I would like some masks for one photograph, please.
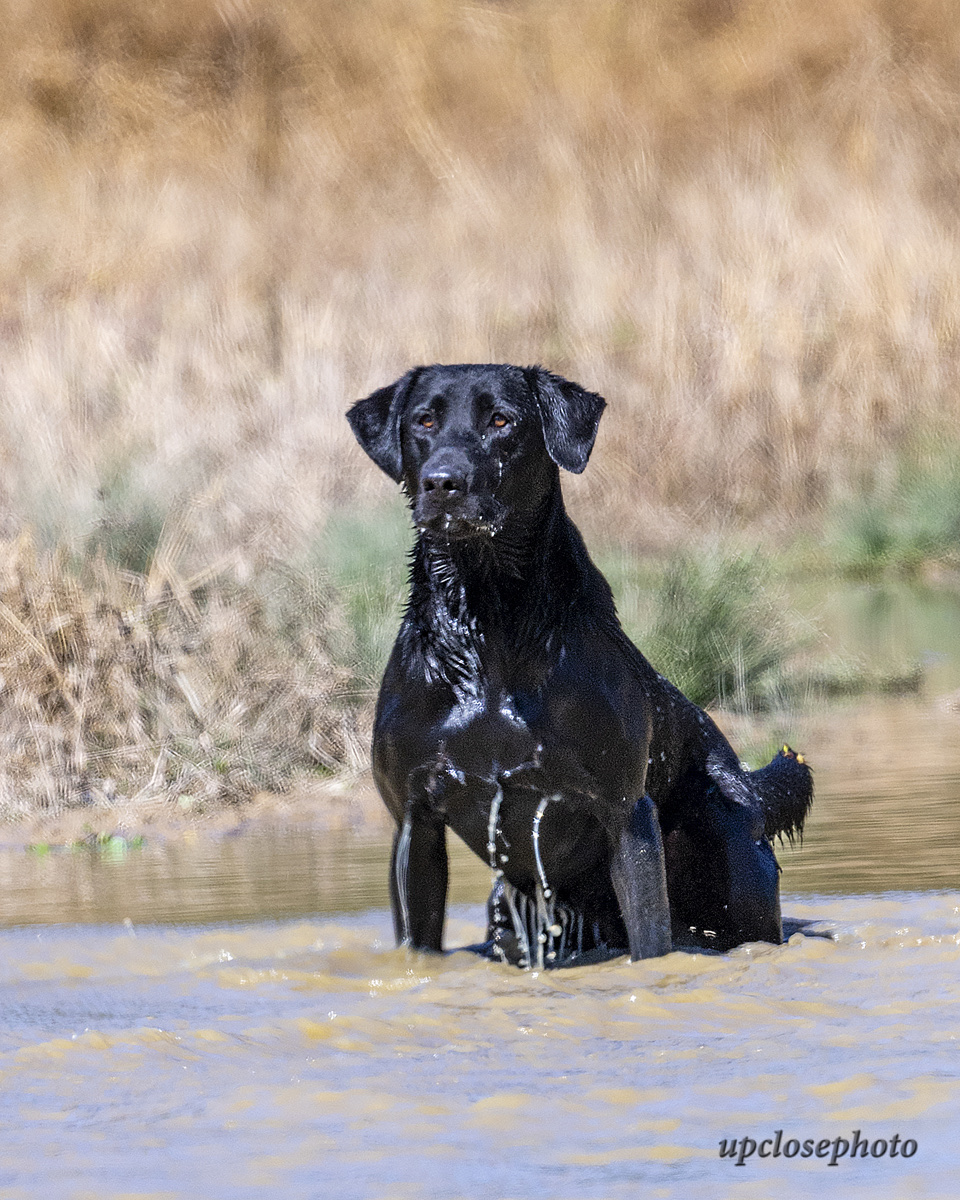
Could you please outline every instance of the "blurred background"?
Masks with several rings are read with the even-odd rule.
[[[394,488],[355,447],[343,414],[350,403],[423,361],[536,361],[605,395],[610,403],[588,472],[564,481],[571,509],[615,587],[625,622],[650,657],[703,704],[723,702],[759,755],[775,743],[804,702],[845,693],[917,691],[938,668],[944,695],[960,682],[949,662],[958,607],[960,496],[960,11],[948,0],[589,0],[452,0],[286,1],[0,0],[0,814],[162,795],[197,806],[364,767],[372,699],[401,605],[409,527]]]

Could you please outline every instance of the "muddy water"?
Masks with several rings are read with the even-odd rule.
[[[126,852],[0,853],[0,1164],[0,1200],[154,1197],[532,1198],[691,1197],[955,1197],[960,1099],[960,717],[899,703],[846,714],[840,737],[810,728],[820,749],[818,812],[802,850],[783,854],[787,945],[745,947],[725,956],[674,954],[655,961],[536,974],[490,964],[462,952],[435,958],[409,956],[392,948],[383,844],[290,830],[171,842]],[[480,936],[486,870],[458,851],[447,945],[463,945]],[[855,1131],[882,1155],[828,1162]],[[770,1157],[720,1158],[720,1142],[749,1138]],[[893,1136],[915,1153],[889,1157]]]
[[[752,946],[724,956],[672,954],[660,960],[535,975],[485,963],[464,952],[427,961],[392,950],[385,913],[211,929],[21,928],[4,933],[0,1049],[0,1197],[592,1197],[803,1196],[818,1188],[842,1196],[955,1196],[957,1157],[960,895],[896,894],[886,897],[791,901],[791,915],[834,922],[836,941],[796,935],[782,948]],[[720,1139],[773,1137],[778,1128],[788,1140],[898,1137],[918,1143],[913,1157],[840,1160],[750,1157],[742,1168],[717,1156]],[[479,929],[459,909],[450,925],[454,942],[475,937]]]

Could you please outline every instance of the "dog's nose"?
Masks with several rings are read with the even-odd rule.
[[[440,500],[454,500],[462,498],[466,494],[468,487],[468,481],[466,472],[448,464],[431,469],[422,476],[421,483],[422,490],[426,493],[440,493],[433,498]]]

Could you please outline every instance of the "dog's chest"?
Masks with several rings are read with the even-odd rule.
[[[563,888],[602,858],[604,842],[597,819],[594,782],[570,755],[556,756],[536,735],[515,704],[503,701],[489,711],[451,713],[429,770],[418,773],[429,805],[493,871],[526,893],[540,884],[549,898],[551,888]]]
[[[542,747],[536,727],[535,714],[515,696],[507,692],[487,692],[475,697],[464,697],[453,705],[436,731],[438,753],[458,772],[494,783],[506,779],[526,768],[537,765]]]

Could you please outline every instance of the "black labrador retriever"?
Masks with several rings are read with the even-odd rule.
[[[568,966],[628,952],[633,959],[662,955],[674,945],[726,949],[748,940],[782,941],[778,869],[770,838],[799,833],[812,800],[812,776],[802,758],[785,747],[762,771],[747,772],[714,722],[652,667],[623,633],[609,586],[590,558],[562,503],[559,468],[579,473],[587,466],[605,400],[543,369],[500,365],[423,366],[353,405],[347,417],[360,444],[380,468],[405,488],[419,535],[413,552],[409,603],[382,683],[375,719],[373,766],[377,786],[397,825],[390,875],[392,907],[398,944],[440,951],[449,872],[444,829],[451,827],[494,870],[486,953],[522,966]]]

